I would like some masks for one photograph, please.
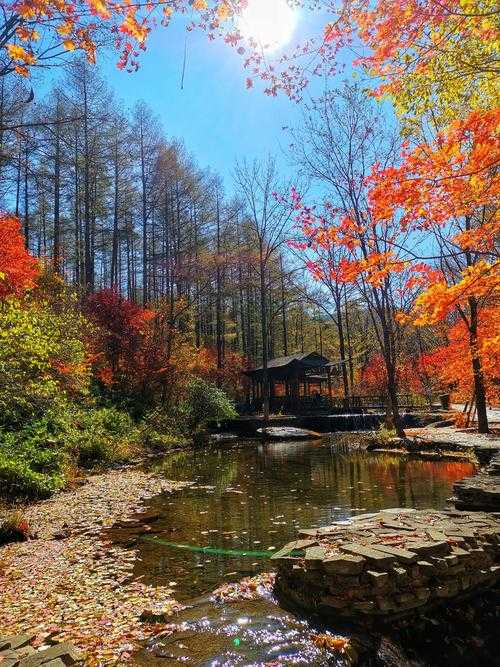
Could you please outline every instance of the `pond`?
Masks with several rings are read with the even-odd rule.
[[[222,583],[271,569],[270,555],[296,536],[298,529],[326,525],[358,514],[390,507],[443,508],[451,495],[453,482],[472,473],[473,465],[467,462],[431,461],[397,455],[366,452],[362,442],[363,435],[335,436],[312,442],[284,442],[263,444],[251,441],[198,452],[184,453],[167,458],[160,466],[165,478],[195,482],[192,486],[173,495],[161,496],[151,501],[150,508],[159,512],[162,518],[155,524],[156,536],[141,543],[137,573],[151,584],[175,584],[177,600],[186,600],[212,591]],[[209,554],[200,549],[214,548]]]
[[[208,594],[225,583],[239,581],[242,577],[272,570],[271,554],[296,536],[299,528],[326,525],[358,514],[390,507],[443,508],[451,495],[453,482],[473,472],[473,465],[467,462],[431,461],[406,456],[366,452],[363,434],[328,436],[319,441],[268,443],[246,441],[196,452],[174,454],[165,459],[156,469],[167,478],[192,482],[191,486],[171,495],[163,495],[151,500],[148,507],[161,515],[154,525],[155,533],[140,542],[136,573],[148,583],[173,587],[175,598],[188,606],[175,620],[174,629],[148,646],[136,656],[135,664],[147,667],[184,663],[209,667],[306,665],[310,667],[351,664],[346,657],[317,644],[318,632],[338,632],[339,628],[325,628],[297,617],[281,609],[270,595],[254,600],[240,600],[226,604],[214,603]],[[349,629],[342,628],[343,637],[358,641]],[[377,665],[394,664],[387,661],[377,652]],[[398,665],[408,664],[402,658],[397,660]],[[430,665],[438,664],[432,655]]]

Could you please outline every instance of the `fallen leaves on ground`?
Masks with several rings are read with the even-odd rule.
[[[221,586],[213,592],[211,597],[215,602],[226,603],[234,602],[242,600],[256,599],[272,592],[275,580],[275,573],[263,573],[253,577],[247,577],[236,583],[228,583]]]
[[[165,491],[171,491],[182,485],[163,481],[156,476],[129,468],[89,477],[85,485],[71,492],[59,494],[52,499],[27,508],[26,515],[30,525],[36,529],[39,539],[27,542],[10,544],[0,549],[0,626],[3,634],[18,634],[30,629],[58,641],[69,640],[85,654],[87,665],[109,665],[126,663],[140,642],[154,635],[162,625],[141,623],[140,616],[149,609],[161,608],[165,614],[172,614],[182,607],[171,597],[172,590],[166,587],[152,587],[132,578],[136,552],[104,541],[102,527],[107,526],[141,508],[141,501]]]

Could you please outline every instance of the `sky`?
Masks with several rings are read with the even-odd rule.
[[[236,159],[263,159],[269,154],[275,156],[285,179],[290,178],[293,169],[286,151],[288,140],[283,128],[298,123],[302,112],[300,106],[282,95],[276,98],[265,96],[262,82],[256,81],[253,89],[246,90],[246,79],[249,74],[243,67],[243,60],[228,46],[220,40],[210,41],[202,31],[187,32],[182,22],[177,20],[167,28],[156,27],[150,36],[147,50],[141,57],[139,70],[133,74],[118,70],[116,66],[117,54],[107,54],[100,60],[100,70],[118,98],[131,108],[137,100],[144,100],[160,118],[167,136],[182,139],[200,167],[208,167],[221,175],[228,191],[232,190],[232,173]],[[297,26],[292,39],[286,48],[290,49],[310,33],[320,34],[327,18],[297,9]],[[187,54],[183,90],[181,86],[185,44]]]

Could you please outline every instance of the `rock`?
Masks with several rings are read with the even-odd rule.
[[[0,652],[0,663],[1,667],[16,667],[20,664],[20,659],[17,652],[11,650],[8,650]]]
[[[377,546],[377,550],[378,550],[393,556],[398,560],[409,563],[416,561],[418,557],[416,553],[407,550],[386,545],[378,543]]]
[[[42,651],[38,651],[34,654],[22,659],[19,664],[19,667],[38,667],[46,664],[58,659],[67,667],[83,662],[83,656],[79,654],[73,645],[68,642],[62,642]]]
[[[309,430],[292,427],[266,427],[257,429],[258,433],[267,439],[274,440],[310,440],[319,439],[323,438],[322,434]]]
[[[0,651],[7,649],[15,650],[22,647],[26,646],[36,637],[36,633],[25,633],[25,634],[6,636],[0,636]]]
[[[323,611],[349,621],[388,620],[409,616],[424,607],[443,601],[452,602],[465,591],[474,594],[494,585],[500,578],[500,566],[496,565],[500,552],[500,514],[407,510],[397,509],[359,517],[355,520],[314,530],[315,541],[301,550],[293,548],[298,542],[292,542],[274,557],[278,567],[275,589],[278,599],[311,612]]]
[[[356,575],[362,573],[365,561],[361,556],[342,554],[343,555],[334,556],[326,558],[323,562],[325,571],[329,574]]]
[[[395,560],[393,556],[370,547],[367,547],[353,543],[341,545],[342,550],[352,554],[361,556],[381,566],[387,566],[392,564]]]
[[[172,608],[168,607],[164,608],[160,607],[144,609],[140,616],[140,621],[146,623],[167,623],[171,619],[172,613]]]
[[[454,491],[456,498],[455,505],[457,509],[472,510],[500,511],[500,453],[495,453],[491,458],[489,465],[476,475],[462,479],[454,484]]]

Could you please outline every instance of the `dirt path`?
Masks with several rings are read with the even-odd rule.
[[[141,613],[153,609],[167,615],[175,612],[179,607],[168,588],[147,586],[131,577],[136,554],[135,550],[113,545],[102,536],[103,529],[141,509],[143,501],[162,492],[171,492],[181,487],[181,483],[169,482],[135,469],[125,469],[89,477],[84,485],[73,491],[62,493],[49,500],[29,507],[24,514],[37,537],[27,542],[10,544],[0,548],[0,636],[32,630],[38,631],[40,644],[49,636],[58,640],[69,640],[85,654],[87,665],[123,664],[140,642],[153,635],[157,627],[140,622]]]

